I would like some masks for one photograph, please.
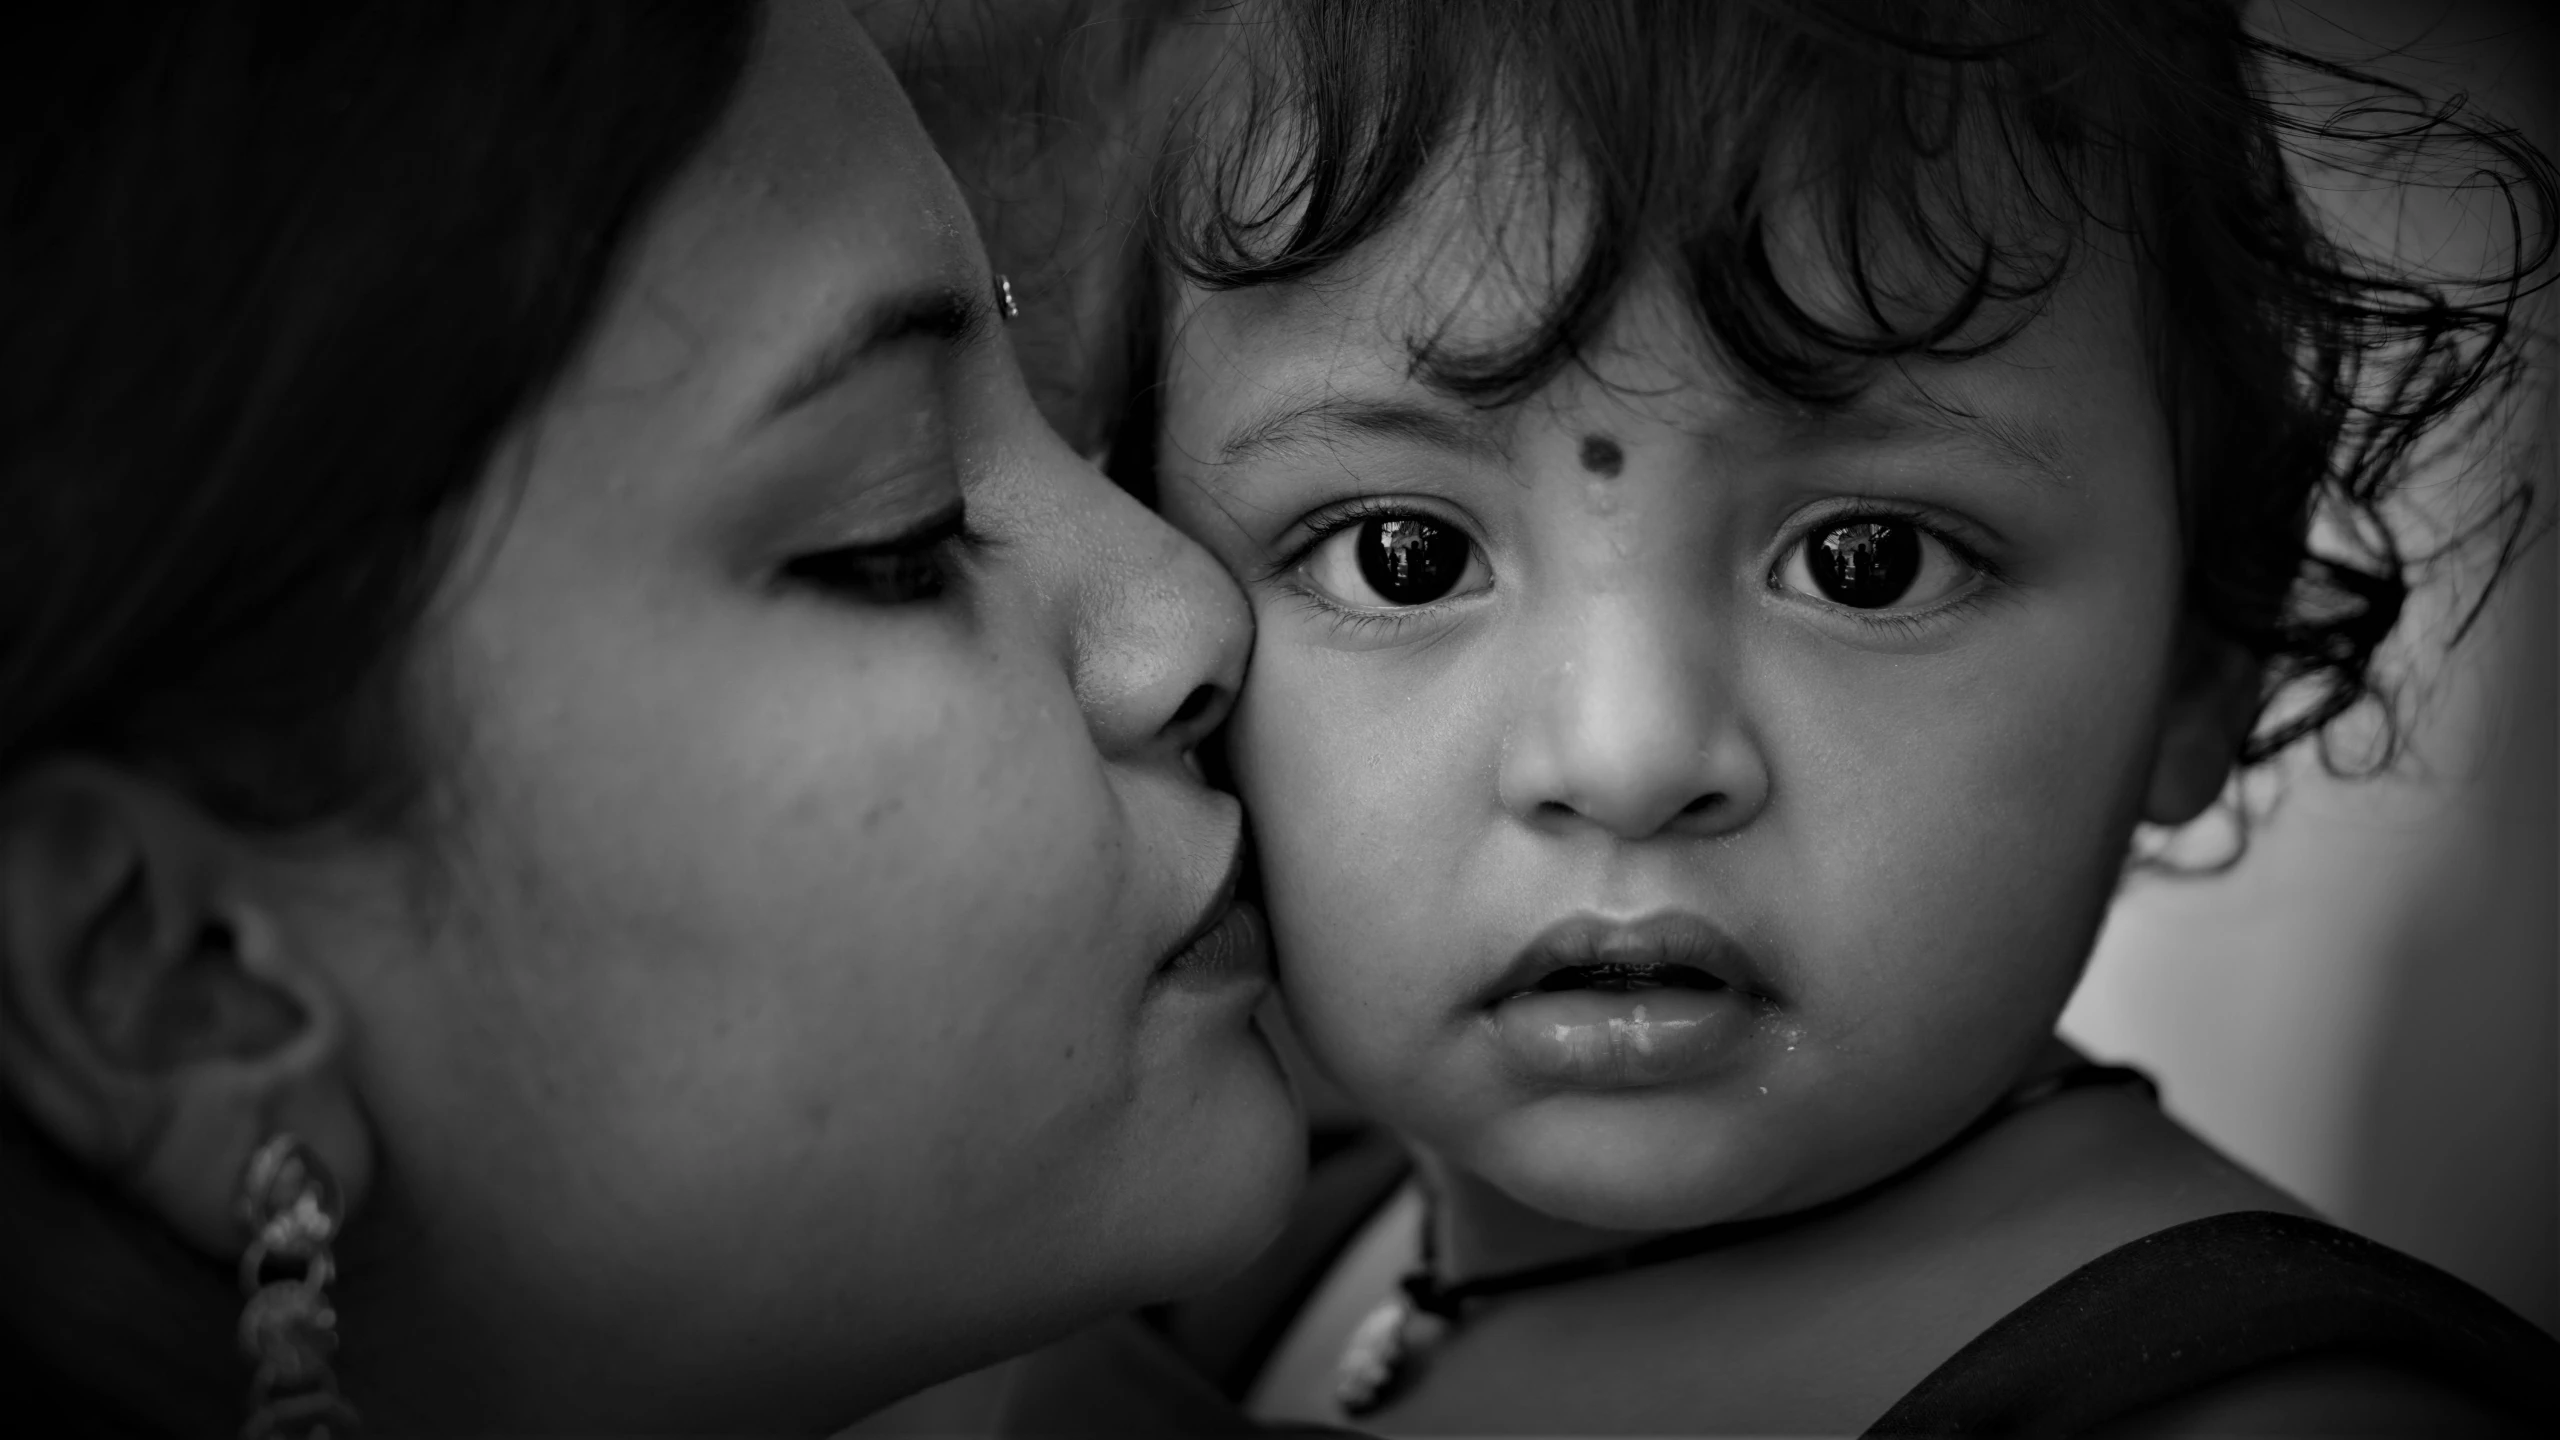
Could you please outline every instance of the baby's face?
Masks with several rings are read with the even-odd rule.
[[[1480,229],[1447,204],[1423,208],[1358,263],[1309,285],[1183,296],[1174,326],[1163,467],[1165,509],[1244,579],[1261,627],[1231,746],[1258,838],[1291,1014],[1319,1062],[1380,1120],[1535,1208],[1587,1224],[1652,1229],[1789,1209],[1852,1190],[1921,1156],[1996,1098],[2043,1043],[2084,962],[2138,816],[2209,800],[2223,760],[2163,740],[2201,700],[2178,696],[2179,547],[2170,453],[2122,270],[2094,270],[1993,356],[1887,374],[1842,414],[1786,410],[1744,398],[1659,282],[1622,305],[1594,361],[1516,406],[1476,411],[1409,375],[1408,335],[1504,336],[1525,312],[1519,286]]]

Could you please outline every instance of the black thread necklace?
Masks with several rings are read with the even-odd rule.
[[[1431,1358],[1463,1322],[1468,1306],[1506,1295],[1649,1267],[1765,1235],[1847,1208],[1972,1139],[2013,1114],[2065,1092],[2097,1085],[2136,1083],[2157,1095],[2157,1088],[2147,1075],[2129,1067],[2085,1062],[2017,1086],[1930,1154],[1894,1175],[1845,1196],[1787,1214],[1718,1223],[1658,1236],[1616,1249],[1453,1282],[1439,1277],[1434,1217],[1425,1209],[1418,1263],[1400,1278],[1396,1293],[1372,1309],[1354,1329],[1337,1364],[1334,1397],[1348,1417],[1362,1417],[1388,1405],[1418,1378]]]

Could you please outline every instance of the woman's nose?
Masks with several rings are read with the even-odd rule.
[[[1078,702],[1101,752],[1115,760],[1184,755],[1215,731],[1233,708],[1253,638],[1251,614],[1237,585],[1207,551],[1106,482],[1097,500],[1100,562],[1084,577],[1071,637],[1071,673]]]
[[[1648,622],[1642,596],[1621,596],[1591,607],[1573,627],[1553,637],[1548,660],[1534,669],[1501,759],[1500,800],[1517,817],[1540,826],[1589,825],[1625,841],[1670,835],[1712,836],[1738,831],[1762,811],[1770,794],[1766,757],[1736,703],[1736,681],[1719,657],[1703,652],[1695,627]]]

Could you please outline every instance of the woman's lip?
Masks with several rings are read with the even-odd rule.
[[[1172,990],[1220,990],[1236,984],[1266,985],[1270,978],[1270,950],[1267,928],[1258,909],[1247,901],[1233,901],[1208,929],[1179,951],[1152,975],[1150,989],[1157,994]]]
[[[1160,975],[1182,961],[1214,931],[1227,922],[1236,906],[1238,890],[1245,873],[1246,855],[1243,841],[1240,835],[1219,883],[1192,923],[1153,968],[1151,973]]]
[[[1479,1004],[1487,1010],[1525,992],[1536,991],[1542,979],[1562,968],[1601,965],[1682,965],[1698,969],[1749,1001],[1767,998],[1760,966],[1747,950],[1720,927],[1694,912],[1663,910],[1625,920],[1587,913],[1560,920],[1530,941],[1482,993]]]

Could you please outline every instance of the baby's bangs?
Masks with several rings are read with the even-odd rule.
[[[1582,353],[1636,273],[1660,265],[1687,291],[1706,331],[1748,382],[1800,404],[1845,401],[1877,362],[1911,355],[1961,359],[2001,344],[2062,277],[2089,222],[2126,226],[2134,212],[2101,45],[2083,21],[2028,5],[1972,4],[1935,17],[1914,6],[1597,0],[1566,6],[1511,0],[1290,0],[1275,25],[1239,29],[1215,76],[1192,105],[1157,180],[1158,251],[1179,275],[1212,290],[1307,280],[1334,267],[1392,223],[1434,178],[1475,161],[1534,159],[1575,209],[1580,242],[1533,324],[1502,345],[1458,350],[1418,337],[1415,365],[1444,388],[1494,404],[1531,390]]]

